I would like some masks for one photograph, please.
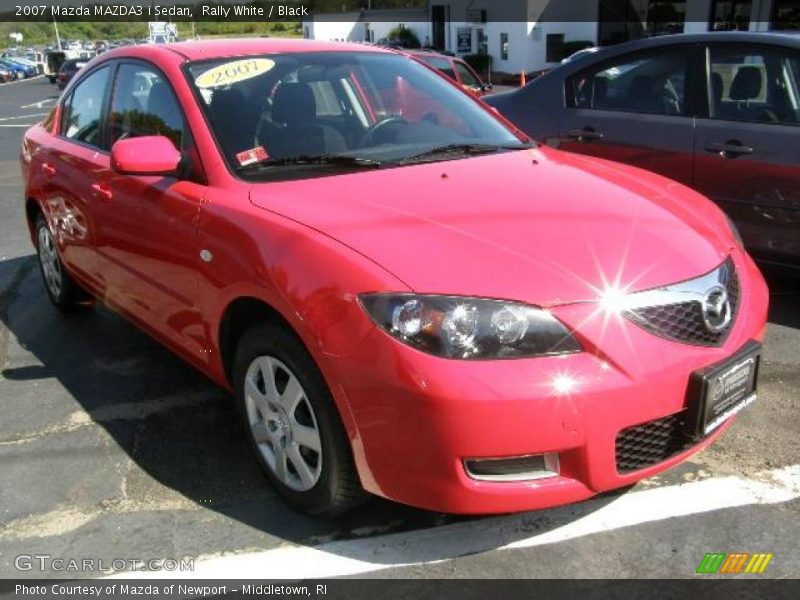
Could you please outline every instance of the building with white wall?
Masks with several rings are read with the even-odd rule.
[[[458,55],[483,53],[491,55],[493,71],[509,74],[531,72],[551,67],[560,62],[563,42],[584,41],[596,45],[608,45],[644,36],[672,33],[690,33],[734,29],[756,31],[779,29],[800,29],[800,0],[430,0],[425,8],[396,10],[377,10],[316,15],[304,22],[304,35],[312,39],[375,42],[385,37],[393,27],[403,24],[412,29],[423,44]]]

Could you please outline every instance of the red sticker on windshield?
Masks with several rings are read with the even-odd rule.
[[[266,160],[268,158],[268,154],[263,146],[258,146],[258,147],[238,153],[236,154],[236,158],[240,165],[240,166],[244,166]]]

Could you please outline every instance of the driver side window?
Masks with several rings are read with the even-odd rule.
[[[686,76],[689,63],[689,50],[678,47],[668,47],[657,54],[629,55],[593,67],[575,75],[568,82],[568,99],[572,107],[576,108],[677,116],[686,114]]]
[[[183,147],[184,120],[180,107],[169,82],[156,70],[144,64],[126,63],[119,67],[113,92],[109,122],[111,146],[119,139],[142,136],[161,135],[168,137],[178,149]]]
[[[64,104],[60,131],[66,138],[101,148],[101,126],[102,108],[110,72],[110,67],[102,67],[79,82]]]

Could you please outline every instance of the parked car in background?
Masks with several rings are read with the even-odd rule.
[[[561,63],[565,64],[586,56],[592,55],[596,53],[602,48],[593,46],[591,47],[584,48],[575,52],[562,60]]]
[[[7,67],[0,66],[0,83],[5,83],[15,78],[13,74]]]
[[[79,70],[86,65],[87,61],[82,59],[69,59],[63,63],[57,75],[57,84],[59,89],[63,90]]]
[[[105,53],[73,78],[49,118],[25,131],[20,153],[27,223],[48,296],[55,306],[66,311],[100,298],[234,394],[243,435],[276,491],[297,509],[335,515],[357,505],[368,492],[426,509],[451,513],[507,513],[573,502],[656,475],[713,443],[756,396],[756,373],[769,300],[765,282],[719,208],[699,194],[653,173],[532,144],[526,135],[470,94],[405,54],[365,45],[276,38],[136,46]],[[104,319],[71,326],[103,327]]]
[[[52,49],[45,52],[45,69],[44,73],[51,83],[56,84],[58,72],[65,61],[71,58],[75,58],[75,53],[71,51],[65,51]]]
[[[487,94],[492,88],[491,83],[484,83],[480,77],[466,62],[459,58],[447,55],[444,55],[434,51],[416,50],[405,50],[407,54],[415,59],[428,65],[436,69],[455,81],[471,93],[480,96]]]
[[[45,74],[46,67],[45,60],[45,54],[42,52],[34,50],[26,53],[25,58],[33,63],[36,67],[39,75]]]
[[[41,74],[39,66],[35,61],[28,58],[24,56],[17,55],[8,57],[8,59],[20,64],[25,67],[33,68],[32,75],[26,75],[29,76],[35,76]]]
[[[2,58],[0,61],[0,66],[4,67],[12,73],[15,79],[19,80],[36,76],[36,68],[33,66],[22,64],[11,58]]]
[[[717,202],[737,225],[747,247],[755,257],[765,262],[800,267],[800,65],[800,37],[781,33],[716,33],[668,36],[641,40],[605,49],[589,57],[568,63],[517,91],[487,98],[487,102],[536,139],[554,147],[608,159],[652,170],[692,187]]]

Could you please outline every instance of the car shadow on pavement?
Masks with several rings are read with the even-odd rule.
[[[769,322],[793,328],[800,329],[800,273],[792,273],[765,268],[763,272],[770,291]]]
[[[217,527],[228,531],[227,546],[206,548],[202,553],[240,550],[230,519],[247,526],[249,548],[275,546],[264,534],[294,543],[311,544],[366,538],[377,534],[401,532],[463,521],[468,518],[437,514],[374,498],[353,512],[337,519],[314,518],[292,511],[276,495],[260,471],[241,432],[228,394],[125,320],[102,307],[62,316],[47,300],[34,255],[0,262],[0,420],[0,444],[39,437],[45,449],[55,436],[75,437],[84,439],[101,427],[113,440],[112,449],[118,456],[106,473],[85,473],[80,452],[67,459],[70,475],[91,487],[93,481],[121,477],[119,498],[105,499],[99,508],[79,505],[85,498],[64,497],[48,499],[54,506],[69,506],[81,511],[98,510],[98,518],[120,506],[128,516],[139,511],[183,511],[183,519],[194,519],[196,535],[210,537],[208,510],[223,517]],[[496,540],[498,545],[514,542],[513,536],[527,537],[577,519],[613,501],[620,494],[609,494],[582,505],[530,514],[527,527],[506,531]],[[14,423],[13,400],[25,406],[25,417]],[[400,553],[396,557],[397,563],[420,560]],[[58,421],[47,421],[54,414],[62,414]],[[50,493],[44,484],[40,493]],[[60,403],[68,408],[53,409]]]

